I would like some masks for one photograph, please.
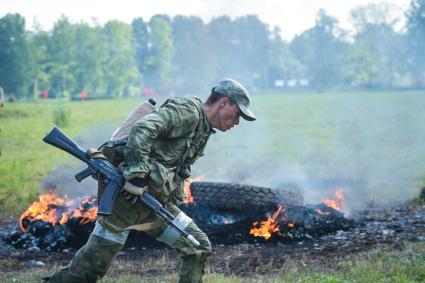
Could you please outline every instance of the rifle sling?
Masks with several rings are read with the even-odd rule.
[[[194,146],[196,151],[199,146],[199,142],[201,134],[201,129],[202,122],[199,120],[195,130],[195,134],[190,144],[186,149],[186,150],[182,156],[178,159],[175,172],[178,174],[179,174],[189,153],[190,149]]]

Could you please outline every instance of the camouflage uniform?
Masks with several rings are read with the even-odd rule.
[[[103,152],[123,173],[126,180],[148,177],[148,192],[164,205],[176,218],[184,229],[200,242],[200,247],[195,247],[187,240],[179,235],[145,207],[139,204],[132,204],[121,192],[116,198],[111,216],[98,216],[98,221],[88,241],[75,255],[69,265],[57,271],[48,280],[54,282],[94,282],[104,276],[112,261],[121,249],[124,244],[130,229],[142,225],[146,233],[176,249],[181,256],[180,282],[201,282],[207,257],[211,251],[211,246],[206,234],[200,230],[192,220],[179,210],[177,206],[183,199],[183,181],[190,176],[190,166],[202,155],[207,142],[210,136],[214,131],[205,114],[201,100],[193,97],[169,99],[157,110],[140,119],[132,128],[126,145],[119,147],[111,147],[112,142],[105,145]],[[211,90],[228,97],[238,105],[241,115],[245,120],[252,121],[256,119],[249,107],[251,98],[245,88],[237,82],[232,80],[225,80]],[[101,198],[104,188],[103,179],[99,178],[99,197]]]
[[[167,100],[162,107],[141,119],[133,126],[126,146],[113,149],[116,155],[113,161],[123,173],[125,178],[129,180],[142,174],[148,175],[149,192],[169,210],[174,216],[183,215],[184,222],[187,226],[185,230],[194,236],[200,243],[200,247],[195,247],[183,237],[174,238],[164,235],[169,230],[168,226],[148,209],[140,204],[131,204],[121,192],[114,203],[112,216],[98,216],[98,222],[88,241],[76,254],[69,265],[55,272],[49,280],[53,282],[94,282],[104,276],[111,263],[124,244],[132,225],[149,223],[149,229],[146,233],[166,243],[177,250],[182,259],[180,282],[201,282],[206,260],[211,251],[211,245],[205,233],[201,231],[192,220],[184,215],[177,206],[183,199],[183,181],[190,176],[190,166],[203,152],[208,139],[214,131],[205,114],[202,107],[202,101],[197,98],[176,98]],[[103,180],[99,180],[99,196],[101,197],[104,187]],[[126,161],[119,162],[120,154]],[[185,155],[185,160],[180,159]]]

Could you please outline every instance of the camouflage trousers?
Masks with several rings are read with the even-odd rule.
[[[129,230],[113,231],[106,229],[97,222],[95,229],[90,236],[88,241],[75,255],[67,266],[58,270],[50,277],[45,279],[49,282],[60,282],[64,283],[73,282],[95,282],[104,276],[114,259],[120,251],[123,246],[128,235]],[[185,230],[195,237],[200,243],[200,247],[195,247],[183,237],[175,236],[170,238],[170,229],[167,224],[156,218],[154,214],[146,218],[146,223],[150,220],[157,220],[158,225],[154,228],[145,232],[151,236],[166,243],[177,250],[182,259],[179,276],[179,282],[202,282],[202,278],[207,258],[211,252],[211,246],[206,234],[191,220]],[[175,216],[182,215],[180,209],[172,204],[165,207]]]

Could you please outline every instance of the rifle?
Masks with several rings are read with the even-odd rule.
[[[112,214],[112,207],[115,199],[118,193],[123,187],[126,181],[122,173],[113,166],[108,160],[101,158],[90,158],[88,151],[85,151],[79,147],[77,143],[74,141],[58,128],[54,127],[43,139],[44,142],[61,149],[79,159],[88,165],[88,167],[75,175],[76,180],[79,182],[91,175],[95,178],[100,174],[104,175],[106,186],[103,194],[98,205],[98,214],[107,216]],[[175,217],[167,210],[154,198],[145,191],[142,195],[137,198],[137,202],[149,208],[160,218],[173,228],[181,235],[189,240],[196,247],[201,244],[191,235],[186,232],[174,222]]]

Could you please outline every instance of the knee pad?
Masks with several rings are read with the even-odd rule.
[[[177,239],[181,237],[180,233],[175,230],[171,225],[168,225],[164,231],[157,239],[162,242],[166,243],[168,245],[172,245]],[[183,212],[181,212],[172,222],[183,230],[186,229],[188,225],[192,222],[192,219],[189,217]]]
[[[121,232],[117,233],[113,233],[108,230],[104,228],[97,222],[96,221],[95,227],[91,235],[95,235],[101,238],[105,239],[124,245],[129,233],[129,230],[122,230]]]

